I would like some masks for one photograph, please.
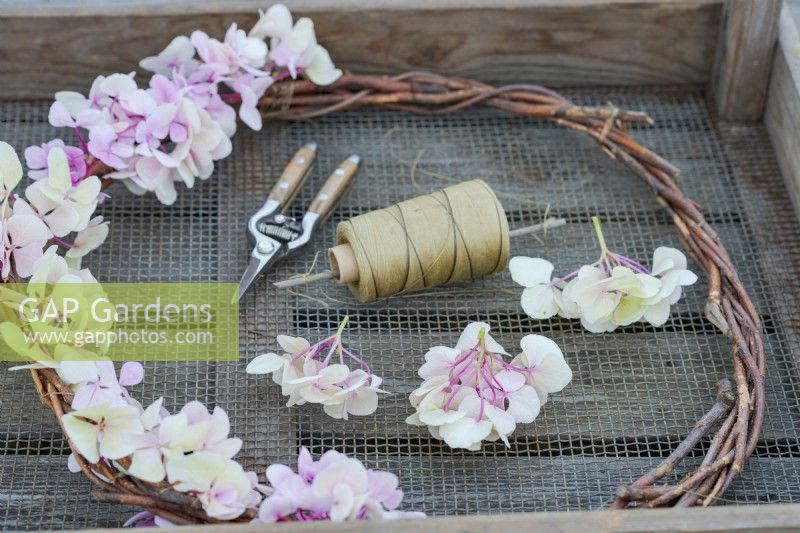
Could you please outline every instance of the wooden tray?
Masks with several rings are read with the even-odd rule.
[[[575,91],[575,99],[608,96],[658,105],[676,104],[660,118],[682,125],[680,112],[702,113],[693,127],[709,129],[691,138],[714,144],[709,155],[697,155],[676,163],[685,171],[685,187],[707,193],[713,204],[713,185],[692,182],[710,174],[722,185],[728,176],[760,205],[740,217],[756,216],[764,206],[780,208],[782,218],[793,215],[784,198],[788,190],[795,206],[800,206],[800,40],[790,8],[775,0],[530,0],[502,1],[301,0],[287,3],[292,11],[314,17],[318,35],[340,67],[365,72],[394,72],[411,69],[427,69],[495,82],[533,82],[551,86],[595,88]],[[130,70],[140,58],[161,49],[173,37],[199,28],[220,36],[232,21],[248,28],[263,1],[195,2],[38,0],[21,5],[0,2],[0,131],[28,144],[46,140],[52,133],[43,116],[55,90],[85,90],[97,74]],[[0,414],[1,462],[0,501],[8,501],[3,528],[69,528],[122,522],[120,508],[104,508],[99,523],[90,518],[100,507],[83,504],[90,492],[89,484],[65,471],[64,443],[51,416],[40,407],[33,388],[24,375],[0,375],[0,407],[14,408],[14,414]],[[762,528],[800,527],[800,506],[742,507],[652,512],[583,512],[444,518],[412,523],[379,524],[381,530],[441,529],[480,530],[492,529],[741,531]],[[142,250],[113,239],[92,263],[100,279],[147,279],[149,270],[184,268],[190,279],[205,276],[217,244],[237,237],[222,220],[224,231],[208,233],[202,225],[178,244],[187,248],[202,242],[189,264],[171,264],[167,253],[163,263],[139,266],[128,259],[144,256]],[[769,495],[769,478],[799,471],[800,457],[797,429],[776,414],[753,464],[753,473],[738,482],[754,484],[753,495],[763,483],[764,501],[800,502],[798,490]],[[242,460],[260,465],[264,454],[289,462],[292,453],[275,451],[284,436],[314,443],[319,417],[284,412],[274,397],[269,405],[274,433],[253,432],[241,435],[251,444]],[[221,169],[241,191],[251,186],[242,171],[273,172],[288,150],[313,126],[264,132],[276,138],[237,134],[237,150],[263,150],[264,164],[231,161]],[[643,472],[650,463],[596,453],[590,444],[577,459],[542,460],[540,472],[557,478],[570,469],[619,470],[620,483]],[[771,383],[786,413],[797,409],[797,384],[784,385],[785,376],[797,376],[799,358],[791,353],[792,341],[773,340],[777,361]],[[184,381],[196,381],[198,390],[176,391],[173,406],[198,396],[217,402],[217,388],[235,390],[239,373],[220,370],[209,385],[205,369],[182,367]],[[665,339],[678,339],[677,334],[640,332],[645,348],[637,351],[655,387],[671,374],[658,366]],[[752,238],[774,247],[774,255],[757,255],[762,267],[769,268],[768,257],[795,259],[790,245],[760,237],[763,226],[741,236],[741,258],[748,258]],[[155,228],[141,221],[145,207],[124,198],[109,214],[127,217],[128,231],[145,238]],[[183,202],[184,211],[164,210],[159,232],[184,216],[206,216],[215,210],[194,193]],[[663,408],[662,424],[690,429],[693,407],[677,399]],[[565,428],[544,419],[544,431],[579,441],[583,433],[614,439],[596,428],[579,426],[580,412],[573,412],[576,424]],[[203,193],[218,195],[222,206],[242,208],[241,199],[214,181]],[[489,504],[455,504],[443,497],[447,512],[489,512]],[[603,500],[563,497],[563,508],[602,508]],[[521,145],[501,167],[509,172],[528,163]],[[722,238],[737,240],[737,222],[722,208],[719,223],[730,230]],[[246,337],[246,357],[269,342],[256,333]],[[351,426],[377,443],[390,443],[366,423]],[[793,336],[800,330],[789,310],[785,318],[773,318]],[[330,119],[319,131],[348,131],[347,119]],[[543,144],[526,147],[545,159],[560,147]],[[594,421],[613,414],[598,401],[590,414]],[[325,529],[355,531],[375,524],[329,525]],[[598,393],[577,383],[570,399]],[[387,464],[402,477],[407,470],[401,457]],[[616,365],[620,386],[637,377]],[[342,216],[355,213],[367,203],[356,197]],[[401,315],[428,328],[439,319]],[[627,417],[632,427],[657,423],[651,418]],[[363,314],[365,328],[384,314],[372,310]],[[586,479],[587,489],[600,493],[601,476]],[[337,440],[349,444],[348,427],[336,427]],[[796,238],[786,221],[774,235]],[[146,245],[172,250],[176,243],[153,240]],[[243,408],[231,416],[251,420],[257,414]],[[314,321],[334,314],[321,308],[313,311]],[[259,309],[263,312],[284,305],[275,299]],[[580,172],[564,158],[565,176]],[[490,123],[494,119],[483,115],[463,120]],[[656,146],[673,138],[652,133]],[[611,166],[588,171],[613,176]],[[782,171],[785,187],[775,180],[777,164]],[[510,321],[501,305],[491,313]],[[584,373],[604,369],[581,362]],[[18,412],[22,397],[32,409]],[[709,98],[705,107],[698,98],[705,90]],[[289,266],[297,270],[308,264],[299,260]],[[622,410],[609,425],[622,424]],[[370,114],[360,126],[380,120]],[[463,487],[442,487],[439,491],[463,491]],[[559,503],[559,493],[542,497]],[[450,170],[458,164],[449,160],[442,164]],[[601,487],[610,499],[614,487]],[[796,301],[791,293],[786,296],[786,306]],[[245,405],[247,399],[239,395],[236,404]],[[463,291],[464,303],[475,296]],[[258,329],[256,318],[245,326]]]

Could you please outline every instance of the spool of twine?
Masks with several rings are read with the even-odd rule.
[[[509,230],[504,210],[490,187],[481,180],[472,180],[356,217],[339,224],[336,231],[337,246],[329,251],[330,262],[341,272],[340,281],[346,282],[354,296],[362,302],[475,278],[499,272],[506,268],[509,258]],[[349,272],[343,261],[349,264]]]

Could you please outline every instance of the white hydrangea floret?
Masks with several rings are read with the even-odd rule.
[[[245,371],[250,374],[271,374],[274,382],[281,386],[282,394],[288,397],[287,407],[309,403],[322,405],[325,413],[334,418],[347,419],[349,415],[362,416],[372,414],[377,408],[379,393],[385,393],[380,388],[383,379],[373,373],[367,363],[342,344],[342,332],[349,319],[345,317],[336,333],[313,345],[303,338],[279,335],[276,340],[284,351],[283,355],[267,353],[258,356],[249,363]],[[344,361],[353,361],[360,367],[352,370]]]
[[[661,246],[654,251],[652,270],[638,262],[608,249],[596,216],[593,220],[601,250],[600,258],[592,264],[582,266],[570,273],[551,280],[553,265],[541,258],[513,257],[508,266],[513,280],[524,287],[521,299],[522,308],[531,318],[544,319],[557,315],[570,319],[579,319],[584,328],[593,333],[613,332],[617,327],[644,321],[654,326],[663,326],[669,318],[670,309],[681,297],[683,287],[694,284],[698,277],[688,269],[685,255],[677,249]]]

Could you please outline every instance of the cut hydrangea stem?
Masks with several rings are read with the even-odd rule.
[[[282,81],[291,77],[291,72],[287,70],[284,70],[279,73],[274,75],[273,78],[273,83],[277,82]],[[299,75],[302,73],[303,69],[299,68],[297,70],[297,74]]]
[[[314,359],[322,353],[326,353],[322,363],[322,368],[327,367],[335,354],[339,354],[339,360],[341,364],[345,364],[344,359],[345,355],[357,363],[369,376],[373,375],[371,367],[365,360],[354,353],[350,350],[344,347],[342,340],[342,334],[349,322],[349,315],[346,315],[340,323],[337,330],[334,334],[303,350],[293,355],[291,362],[292,365],[302,358],[310,359]]]
[[[347,325],[349,321],[349,315],[345,315],[345,316],[341,322],[337,330],[336,336],[341,338],[341,335],[344,329]]]
[[[484,328],[480,328],[478,335],[478,343],[477,347],[479,351],[478,365],[482,366],[485,354],[486,354],[485,338],[486,332]]]
[[[337,348],[341,344],[337,341],[339,340],[338,335],[333,339],[333,342],[331,343],[325,358],[323,361],[323,367],[327,367],[331,359]]]
[[[448,384],[450,390],[443,406],[444,411],[450,410],[454,401],[460,390],[464,387],[469,387],[477,393],[480,403],[480,407],[476,417],[478,421],[483,420],[488,403],[491,406],[505,409],[505,401],[510,394],[495,373],[500,370],[514,372],[524,375],[529,375],[532,369],[511,364],[505,361],[502,356],[489,350],[486,345],[486,333],[485,329],[479,329],[477,343],[451,363]]]
[[[599,268],[610,276],[615,266],[623,266],[632,270],[638,273],[652,275],[652,271],[648,267],[637,261],[623,255],[613,252],[608,249],[604,236],[600,220],[598,216],[592,216],[591,220],[594,228],[597,241],[601,251],[599,259],[588,266]],[[579,274],[580,268],[561,276],[552,279],[548,286],[563,288],[564,284]]]
[[[51,239],[53,242],[63,247],[70,249],[74,247],[74,244],[69,243],[57,237],[53,236]]]
[[[521,367],[514,365],[505,361],[502,357],[496,354],[491,354],[492,358],[497,362],[501,364],[505,369],[510,370],[517,372],[524,373],[528,373],[535,367],[532,364],[530,368]]]
[[[650,275],[651,273],[650,269],[638,262],[625,256],[611,252],[609,252],[609,256],[613,259],[620,264],[638,272]]]
[[[599,217],[593,216],[591,220],[594,227],[598,243],[601,249],[601,259],[605,257],[608,253],[608,249],[603,234]]]
[[[554,279],[550,282],[549,286],[554,287],[561,283],[565,283],[569,280],[578,275],[579,269],[574,271],[560,277]]]
[[[220,96],[225,103],[232,104],[237,104],[241,103],[241,95],[238,93],[221,93]]]
[[[359,363],[366,372],[371,375],[372,373],[370,366],[364,360],[357,356],[348,349],[342,347],[342,351],[352,359]]]
[[[78,126],[75,126],[73,129],[80,143],[83,150],[86,154],[90,154],[88,147],[88,146]]]

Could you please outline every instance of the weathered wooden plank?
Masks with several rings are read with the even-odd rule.
[[[601,509],[608,502],[616,487],[658,463],[658,458],[631,458],[573,456],[553,457],[453,457],[438,455],[411,457],[388,456],[381,453],[361,454],[367,466],[397,473],[406,492],[403,507],[438,514],[495,513],[502,509],[529,512],[547,508],[572,509]],[[64,529],[99,524],[111,527],[118,526],[136,511],[131,508],[95,503],[88,497],[93,487],[82,475],[68,473],[64,456],[9,456],[2,459],[6,476],[0,490],[0,503],[6,510],[0,526],[6,529],[35,525],[40,529]],[[786,458],[754,458],[749,462],[742,481],[735,484],[728,496],[732,502],[752,501],[751,491],[783,472],[796,468],[795,460]],[[800,497],[797,486],[787,486],[781,494],[764,494],[765,501],[793,501]],[[475,488],[468,484],[456,487],[450,478],[457,477],[475,481],[486,480],[485,484]],[[519,486],[521,490],[509,500],[508,486]],[[531,484],[542,488],[532,493],[522,489]],[[493,517],[502,521],[508,517],[533,515],[516,514]],[[730,512],[738,513],[743,507],[727,507]],[[568,487],[558,485],[566,480],[573,480]],[[505,479],[506,485],[497,485],[496,479]],[[431,485],[448,489],[431,491]],[[460,522],[462,516],[449,518]],[[428,520],[423,526],[432,526]]]
[[[778,20],[783,0],[726,0],[724,5],[722,24],[711,83],[713,96],[719,117],[724,120],[733,121],[756,122],[762,118],[777,34]]]
[[[411,69],[430,69],[453,75],[471,76],[494,82],[535,82],[554,86],[612,84],[705,83],[709,78],[721,5],[716,0],[672,0],[633,2],[627,0],[558,2],[535,0],[508,2],[497,9],[475,1],[460,7],[454,2],[405,4],[397,0],[387,0],[373,4],[350,2],[343,6],[330,0],[289,2],[299,13],[313,16],[320,41],[328,46],[337,63],[348,70],[388,73]],[[174,36],[200,29],[220,37],[232,21],[248,28],[255,20],[255,9],[263,3],[170,2],[160,7],[105,2],[87,6],[82,1],[43,3],[27,9],[12,5],[0,6],[3,37],[0,41],[0,98],[36,97],[49,98],[55,90],[86,90],[96,75],[134,69],[141,58],[161,50]]]
[[[556,457],[485,457],[476,455],[456,457],[446,455],[390,456],[380,452],[358,453],[367,466],[397,473],[405,493],[403,508],[419,510],[433,515],[450,514],[457,515],[508,512],[532,512],[555,508],[566,510],[605,508],[617,487],[657,464],[659,458],[566,456]],[[66,472],[64,456],[6,457],[5,470],[22,475],[0,488],[0,502],[8,506],[6,520],[0,523],[5,529],[30,524],[33,519],[40,529],[62,529],[66,527],[85,527],[88,522],[118,527],[135,510],[91,502],[89,496],[91,485],[82,475]],[[728,498],[733,502],[752,500],[751,487],[758,487],[767,480],[794,466],[792,459],[774,458],[754,458],[748,465],[742,481],[735,484]],[[800,488],[787,486],[784,493],[772,495],[775,501],[789,501],[800,496]],[[531,485],[540,488],[535,491],[524,490]],[[509,491],[509,487],[519,487],[518,491]],[[462,485],[455,480],[470,480]]]
[[[344,522],[283,523],[268,525],[242,525],[238,526],[218,525],[184,528],[186,532],[215,533],[269,531],[292,533],[313,532],[327,533],[364,532],[379,530],[385,533],[414,533],[422,530],[433,533],[448,533],[454,531],[465,533],[488,533],[530,531],[546,531],[556,533],[564,533],[580,531],[594,531],[608,533],[675,533],[794,533],[800,526],[800,503],[787,505],[719,507],[684,509],[660,509],[644,512],[635,510],[529,513],[521,513],[501,515],[429,518],[422,522],[410,520],[383,522],[378,525],[370,521]]]
[[[87,0],[77,3],[73,0],[29,0],[23,5],[11,0],[2,0],[0,5],[7,9],[8,13],[20,16],[30,16],[73,15],[77,13],[94,13],[101,9],[112,7],[122,14],[140,14],[144,13],[163,14],[172,14],[183,13],[188,9],[200,13],[213,13],[228,12],[232,10],[256,10],[265,8],[262,0],[234,0],[230,1],[210,0],[171,0],[167,2],[163,0]],[[321,10],[335,8],[342,11],[351,12],[361,11],[367,8],[377,8],[389,10],[423,9],[430,10],[448,9],[453,7],[470,8],[479,8],[487,6],[485,0],[437,0],[433,2],[422,0],[285,0],[283,3],[293,10]],[[550,7],[554,6],[587,7],[612,3],[644,5],[654,4],[684,3],[688,0],[497,0],[492,6],[498,9],[510,9],[522,7]],[[723,0],[693,0],[697,3],[719,3]]]
[[[797,23],[789,10],[785,7],[781,14],[780,22],[779,43],[775,53],[775,63],[772,73],[765,117],[765,124],[768,131],[788,190],[791,196],[796,212],[800,214],[800,34]]]

